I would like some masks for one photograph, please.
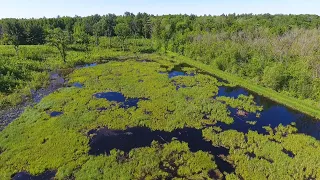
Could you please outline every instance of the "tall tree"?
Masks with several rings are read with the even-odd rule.
[[[63,17],[63,20],[65,25],[65,29],[68,33],[70,43],[71,42],[73,41],[72,37],[73,39],[72,33],[73,35],[73,28],[75,23],[78,18],[78,17],[73,18],[69,17]]]
[[[144,13],[143,21],[142,34],[144,37],[145,38],[150,38],[151,36],[152,30],[152,26],[151,22],[150,17],[148,14]]]
[[[116,35],[115,34],[115,30],[114,29],[116,25],[116,20],[117,16],[114,14],[109,14],[105,16],[106,23],[105,24],[106,35],[109,39],[109,47],[111,47],[111,42],[112,36]]]
[[[21,23],[18,20],[14,19],[9,19],[3,23],[4,38],[4,43],[7,44],[13,45],[17,56],[19,55],[19,46],[22,44],[24,44],[26,39],[25,30]]]
[[[26,22],[26,34],[27,38],[26,39],[26,43],[32,45],[36,45],[43,44],[45,40],[45,36],[43,27],[42,27],[35,21],[29,21],[31,22]]]
[[[56,28],[52,30],[50,30],[49,29],[48,34],[46,39],[48,43],[49,44],[57,48],[61,56],[61,57],[66,64],[67,48],[67,46],[69,41],[68,32],[66,31],[64,31],[60,28]]]
[[[154,23],[154,27],[153,36],[158,42],[157,48],[160,49],[162,46],[163,45],[165,53],[166,52],[167,52],[169,44],[169,42],[173,36],[174,34],[174,23],[168,18],[165,18],[161,19],[156,19],[156,21]],[[160,45],[159,43],[160,41]]]
[[[95,37],[95,43],[97,47],[99,44],[99,37],[105,34],[106,21],[103,17],[100,21],[93,25],[93,33]]]
[[[130,29],[128,25],[129,24],[124,23],[120,23],[116,25],[115,30],[115,31],[117,35],[120,39],[122,43],[123,52],[125,49],[125,41],[130,34]]]
[[[81,21],[77,21],[75,24],[73,32],[73,37],[76,43],[82,45],[85,49],[87,53],[89,49],[90,40],[90,36],[86,27],[86,22]]]

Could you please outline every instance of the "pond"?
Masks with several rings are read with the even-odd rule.
[[[183,68],[187,67],[189,68],[193,67],[188,65],[188,64],[178,64],[177,66],[176,64],[170,72],[168,72],[168,75],[169,79],[170,79],[177,76],[193,76],[196,74],[192,73],[188,73],[184,71],[183,72]]]
[[[218,96],[224,96],[232,98],[237,98],[240,94],[247,95],[252,95],[255,97],[255,101],[258,105],[263,106],[263,110],[260,114],[260,117],[257,117],[255,113],[250,113],[245,116],[239,116],[237,113],[237,109],[229,108],[231,115],[234,119],[234,123],[230,125],[219,123],[217,124],[224,130],[230,129],[234,129],[241,132],[248,132],[248,130],[256,131],[262,134],[267,132],[262,126],[269,126],[273,128],[277,127],[281,124],[285,126],[295,122],[298,133],[303,133],[311,136],[316,138],[316,139],[320,140],[320,121],[302,113],[295,111],[283,105],[281,105],[266,98],[258,95],[243,88],[239,87],[232,87],[234,88],[226,87],[220,87],[219,89]],[[255,124],[248,123],[248,121],[256,121]]]
[[[93,95],[97,98],[101,98],[105,99],[109,101],[113,101],[119,103],[120,103],[120,108],[124,108],[137,107],[140,100],[149,100],[146,98],[126,98],[122,93],[116,92],[104,92],[100,93],[97,93]]]
[[[105,153],[109,154],[110,150],[114,149],[118,149],[123,151],[127,153],[134,148],[147,147],[151,145],[152,141],[156,141],[162,144],[171,142],[173,138],[174,139],[185,142],[187,142],[191,152],[196,152],[200,150],[215,155],[215,160],[221,172],[227,172],[229,173],[234,171],[233,167],[227,162],[221,159],[220,156],[227,156],[229,153],[227,149],[222,147],[218,147],[212,146],[211,142],[204,140],[202,136],[202,131],[197,129],[191,128],[177,129],[172,132],[160,131],[152,131],[151,129],[144,127],[139,127],[129,128],[126,130],[113,130],[106,128],[95,129],[88,132],[88,136],[92,136],[92,137],[89,143],[91,150],[90,148],[89,154],[94,155],[105,154]]]
[[[56,171],[47,171],[37,176],[33,176],[26,172],[20,172],[15,174],[12,178],[12,180],[49,180],[54,179],[55,175],[56,175]]]
[[[51,118],[52,117],[56,117],[59,116],[63,114],[63,112],[60,112],[54,111],[50,113]]]
[[[263,110],[258,118],[255,113],[249,113],[245,116],[239,116],[236,108],[228,107],[234,120],[233,124],[229,125],[219,122],[217,125],[221,127],[224,130],[228,130],[233,129],[242,132],[246,133],[250,130],[255,131],[262,134],[266,134],[268,132],[262,127],[266,126],[270,126],[271,128],[275,128],[281,124],[285,126],[290,124],[295,123],[296,128],[298,129],[298,133],[302,133],[313,137],[320,140],[320,121],[307,115],[291,109],[283,105],[277,103],[269,99],[247,90],[241,87],[234,87],[220,86],[218,92],[216,96],[224,96],[232,98],[237,98],[241,95],[253,95],[255,101],[259,106],[263,106]],[[183,71],[184,67],[192,68],[192,66],[185,64],[175,65],[172,71],[168,73],[169,78],[172,78],[176,76],[194,76],[194,74],[187,74],[187,72]],[[220,82],[228,84],[228,82],[209,73],[196,69],[196,72],[202,74],[214,77]],[[186,87],[182,85],[181,87],[177,85],[176,89],[182,88]]]
[[[168,77],[171,78],[178,76],[187,76],[187,74],[183,72],[179,71],[173,71],[168,73]]]
[[[78,82],[74,83],[73,82],[72,86],[78,88],[83,88],[83,84],[82,84]]]

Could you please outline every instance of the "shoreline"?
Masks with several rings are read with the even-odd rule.
[[[283,105],[287,106],[287,107],[305,114],[315,118],[320,121],[320,109],[318,109],[309,104],[302,100],[286,95],[280,93],[268,88],[257,85],[245,79],[237,77],[231,74],[212,67],[208,65],[202,63],[191,59],[191,58],[173,53],[171,52],[167,55],[172,56],[173,56],[175,61],[189,64],[197,68],[202,69],[202,70],[215,75],[223,79],[228,81],[233,84],[238,85],[236,86],[242,87],[259,95],[269,99]]]

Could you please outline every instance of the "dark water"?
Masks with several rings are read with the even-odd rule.
[[[48,87],[39,89],[37,90],[31,90],[31,92],[32,98],[35,103],[39,103],[42,99],[44,97],[52,93],[58,89],[64,87],[65,80],[62,75],[61,73],[56,73],[52,72],[51,74],[50,72],[50,85]]]
[[[263,126],[269,126],[273,128],[277,127],[281,124],[285,126],[290,124],[295,123],[299,133],[303,133],[310,136],[314,137],[320,141],[320,121],[316,120],[316,119],[302,113],[293,110],[283,105],[277,103],[267,98],[260,96],[257,94],[240,87],[219,87],[219,90],[217,96],[224,96],[232,98],[238,98],[240,94],[247,95],[254,95],[256,104],[264,107],[264,109],[258,118],[255,113],[250,113],[245,117],[237,115],[237,109],[229,108],[231,115],[234,119],[234,123],[230,125],[227,125],[223,123],[218,123],[218,125],[222,127],[223,130],[234,129],[245,133],[251,130],[256,131],[262,134],[267,133]],[[181,76],[187,76],[186,72],[183,72],[183,67],[193,67],[186,64],[180,64],[172,68],[176,71],[170,72],[173,74],[168,77]],[[212,74],[196,69],[197,73],[211,76],[216,78],[220,82],[224,83],[228,83],[228,82]],[[246,123],[249,121],[255,121],[257,122],[253,125]],[[182,86],[177,88],[177,90],[184,87]]]
[[[173,71],[168,73],[168,77],[171,78],[178,76],[187,76],[187,74],[183,72],[179,71]]]
[[[195,73],[187,74],[184,70],[183,72],[183,68],[194,68],[196,73],[198,74],[201,74],[211,76],[215,78],[220,82],[227,83],[228,85],[228,81],[225,80],[215,75],[204,71],[200,69],[194,67],[188,64],[184,63],[176,65],[175,65],[171,72],[169,73],[169,78],[170,78],[177,76],[194,76],[195,74]],[[174,73],[173,74],[173,75],[174,76],[170,77],[170,73]]]
[[[286,107],[254,93],[250,92],[243,88],[237,87],[232,88],[222,87],[219,88],[218,96],[224,96],[233,98],[237,98],[241,94],[248,95],[252,94],[255,98],[255,102],[259,105],[264,107],[263,111],[261,112],[260,117],[256,117],[256,114],[250,113],[245,117],[237,115],[237,109],[229,108],[231,114],[234,119],[234,124],[228,125],[221,123],[218,124],[225,130],[229,129],[233,129],[237,130],[241,132],[248,132],[249,129],[256,131],[260,133],[267,133],[263,126],[269,126],[273,128],[277,127],[281,124],[285,126],[295,122],[299,133],[303,133],[311,136],[316,138],[316,139],[320,140],[320,122],[313,118],[304,114],[290,109]],[[247,121],[256,121],[256,124],[252,125],[248,124]]]
[[[80,83],[77,82],[72,85],[73,86],[79,88],[83,88],[83,85]]]
[[[295,154],[291,151],[284,149],[281,151],[283,152],[289,156],[289,157],[294,158],[295,156]]]
[[[224,96],[232,98],[238,98],[241,94],[245,95],[249,95],[248,91],[243,88],[227,87],[219,87],[219,90],[217,96]]]
[[[59,116],[63,114],[63,112],[59,112],[55,111],[53,112],[51,112],[50,115],[51,117],[55,117]]]
[[[184,71],[183,72],[183,68],[187,67],[191,67],[189,68],[193,67],[187,64],[183,63],[184,64],[179,64],[174,66],[171,70],[172,71],[168,72],[168,76],[170,79],[177,76],[194,76],[194,73],[189,74]]]
[[[89,64],[87,64],[83,67],[92,67],[97,66],[97,63],[93,63]]]
[[[77,69],[81,68],[94,67],[98,65],[99,64],[95,63],[88,63],[90,64],[78,65],[74,67]]]
[[[57,72],[51,72],[50,75],[50,83],[47,87],[35,90],[30,90],[31,98],[30,100],[29,97],[23,97],[23,102],[17,106],[11,107],[7,109],[0,110],[0,131],[1,131],[10,123],[17,118],[24,112],[25,108],[29,106],[33,106],[38,103],[46,96],[50,94],[63,87],[64,87],[65,83],[65,79],[63,78],[63,74],[66,73],[67,74],[71,72],[67,70],[64,71],[60,70]]]
[[[97,98],[103,98],[109,101],[112,101],[117,102],[121,104],[120,107],[123,108],[137,107],[139,101],[142,100],[149,100],[146,98],[126,98],[122,93],[116,92],[104,92],[100,93],[97,93],[93,95]]]
[[[93,130],[89,131],[88,135],[95,134],[90,141],[90,149],[89,154],[94,155],[105,154],[105,153],[109,154],[110,150],[114,149],[118,149],[128,153],[131,149],[142,147],[147,147],[151,145],[152,141],[157,141],[162,144],[171,142],[173,138],[183,142],[187,142],[191,152],[196,152],[200,150],[213,154],[215,156],[215,160],[221,172],[233,172],[234,170],[231,165],[220,158],[219,155],[228,155],[228,150],[222,147],[215,147],[209,142],[204,140],[202,136],[202,132],[203,131],[191,128],[178,129],[172,132],[158,131],[152,131],[148,128],[142,127],[136,127],[134,128],[130,128],[124,131],[116,130],[110,130],[106,128],[102,128],[97,130]]]
[[[219,87],[219,90],[217,96],[224,96],[232,98],[238,98],[240,94],[247,95],[254,95],[256,104],[264,107],[263,111],[261,112],[259,118],[253,113],[249,113],[246,117],[237,115],[237,109],[229,108],[231,115],[234,119],[234,123],[230,125],[227,125],[223,123],[218,123],[218,125],[222,127],[223,130],[234,129],[245,133],[251,130],[256,131],[262,134],[266,134],[266,130],[262,126],[269,126],[273,128],[277,127],[281,124],[285,126],[290,124],[295,123],[299,133],[303,133],[310,136],[314,137],[320,141],[320,121],[316,120],[316,119],[302,113],[293,110],[283,105],[277,103],[267,98],[260,96],[257,94],[240,87]],[[169,74],[169,78],[177,76],[188,76],[188,74],[182,70],[185,67],[193,67],[185,64],[180,64],[175,66]],[[215,77],[219,82],[228,83],[228,82],[209,73],[204,72],[198,69],[197,68],[197,73],[203,74]],[[248,121],[255,121],[255,124],[248,124]],[[175,88],[177,89],[186,87],[182,85]]]
[[[20,172],[16,174],[12,177],[12,180],[50,180],[54,179],[56,172],[54,171],[47,171],[37,176],[33,176],[26,172]]]

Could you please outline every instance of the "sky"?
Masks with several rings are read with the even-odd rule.
[[[120,15],[127,11],[135,13],[140,12],[145,12],[156,15],[169,14],[176,14],[217,15],[233,13],[240,14],[247,13],[260,14],[264,13],[277,14],[316,14],[320,15],[320,0],[0,0],[0,18],[35,18],[65,16],[86,16],[96,14],[104,15],[105,14],[112,13]]]

